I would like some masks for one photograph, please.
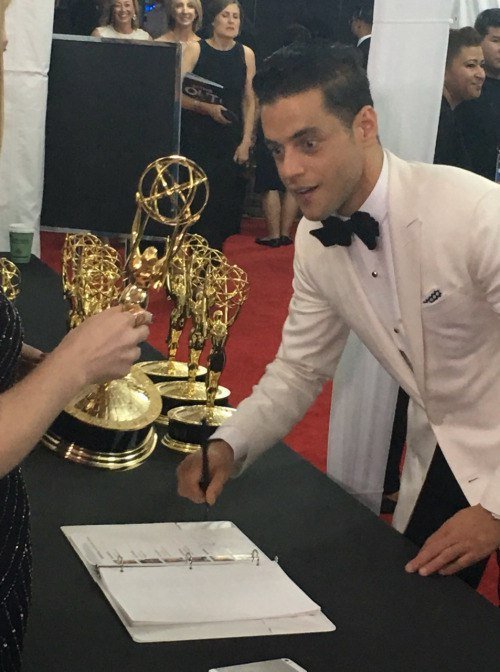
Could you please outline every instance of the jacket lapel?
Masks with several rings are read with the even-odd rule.
[[[407,195],[415,192],[412,188],[411,169],[409,165],[402,162],[392,155],[388,154],[389,166],[389,224],[399,306],[410,350],[409,356],[411,361],[416,382],[422,398],[425,396],[424,345],[422,324],[421,259],[421,221],[418,216],[416,204]],[[400,198],[400,194],[405,194],[404,199]]]

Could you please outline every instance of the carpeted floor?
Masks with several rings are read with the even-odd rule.
[[[221,378],[221,384],[231,389],[231,405],[236,405],[249,394],[274,356],[280,343],[281,327],[287,315],[288,304],[292,293],[292,280],[293,246],[270,248],[255,244],[254,238],[266,234],[263,220],[247,219],[243,225],[241,235],[231,237],[227,242],[224,251],[230,262],[239,265],[247,272],[250,284],[249,296],[230,332],[227,344],[227,359],[226,368]],[[283,441],[321,470],[326,471],[326,451],[331,388],[329,383],[303,419]],[[164,352],[170,306],[163,292],[151,292],[149,308],[154,315],[154,321],[149,342],[159,351]],[[43,232],[42,237],[42,260],[59,273],[61,266],[61,248],[64,238],[63,234]],[[493,555],[478,592],[497,605],[499,576],[497,559]],[[184,360],[188,351],[185,334],[179,350],[178,359]]]

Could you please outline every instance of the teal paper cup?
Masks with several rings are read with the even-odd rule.
[[[10,253],[12,262],[19,264],[27,263],[30,261],[32,245],[34,234],[34,229],[32,226],[25,224],[11,224],[9,227]]]

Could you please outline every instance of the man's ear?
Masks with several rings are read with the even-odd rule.
[[[378,120],[376,112],[372,106],[366,105],[358,112],[353,121],[353,128],[361,141],[370,142],[377,139],[378,135]]]

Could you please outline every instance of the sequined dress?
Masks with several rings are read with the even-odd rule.
[[[29,529],[29,508],[27,496],[20,470],[16,468],[0,480],[0,672],[12,672],[21,670],[21,649],[25,629],[31,589],[31,553]],[[23,338],[22,329],[18,313],[0,289],[0,392],[5,392],[14,382]]]

